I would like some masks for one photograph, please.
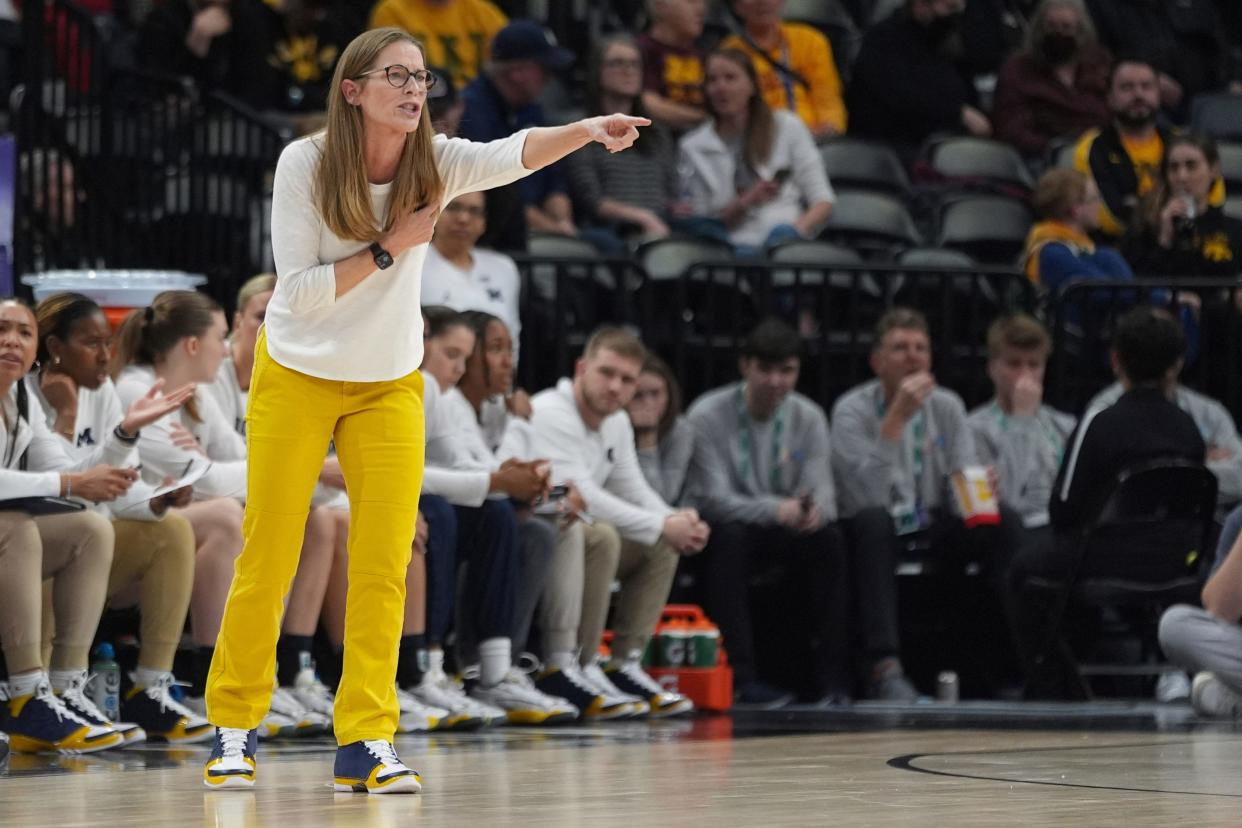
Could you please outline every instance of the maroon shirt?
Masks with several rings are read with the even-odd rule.
[[[644,33],[638,37],[638,44],[641,50],[644,68],[644,89],[651,91],[676,103],[702,108],[704,104],[703,90],[705,74],[702,52],[696,48],[684,49],[663,43]]]
[[[1088,129],[1106,124],[1110,116],[1106,104],[1107,80],[1110,57],[1104,49],[1096,47],[1087,51],[1079,63],[1073,88],[1067,87],[1049,70],[1023,51],[1011,56],[1000,70],[994,97],[993,118],[997,138],[1013,145],[1026,155],[1042,154],[1052,140],[1061,137],[1076,137]]]

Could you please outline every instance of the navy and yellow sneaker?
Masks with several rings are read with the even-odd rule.
[[[624,692],[645,698],[649,706],[649,718],[665,718],[690,714],[694,712],[694,704],[690,699],[678,693],[668,691],[643,670],[638,657],[625,660],[619,667],[611,667],[605,672],[615,687]]]
[[[338,747],[334,768],[334,787],[337,792],[362,792],[374,794],[418,793],[421,789],[421,777],[416,771],[404,765],[397,756],[391,742],[377,740],[355,742]]]
[[[629,702],[621,698],[610,698],[603,695],[586,677],[575,660],[562,668],[550,667],[535,680],[535,687],[544,694],[565,700],[578,709],[581,719],[602,721],[630,717],[633,713],[633,708]]]
[[[171,693],[176,680],[171,672],[161,672],[146,686],[137,683],[137,674],[132,675],[136,683],[122,698],[121,709],[122,718],[140,725],[146,732],[149,739],[163,741],[172,744],[194,743],[213,738],[214,729],[205,717],[199,715],[175,699]]]
[[[212,789],[249,788],[254,786],[257,767],[256,755],[258,740],[256,730],[216,727],[213,749],[204,770],[204,785]]]
[[[52,691],[50,684],[44,675],[30,693],[19,695],[11,685],[4,686],[2,701],[6,704],[8,716],[5,723],[12,751],[22,753],[54,752],[64,754],[90,753],[122,745],[124,737],[111,727],[93,724],[65,706]]]
[[[92,724],[98,726],[111,728],[122,735],[125,745],[135,744],[146,740],[147,734],[143,727],[136,723],[127,721],[114,722],[108,719],[90,697],[86,695],[86,688],[92,680],[96,680],[96,675],[88,675],[86,670],[67,672],[63,674],[53,671],[52,676],[53,691],[67,708]]]

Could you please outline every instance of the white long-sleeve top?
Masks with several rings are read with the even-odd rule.
[[[501,319],[508,329],[514,344],[514,362],[516,365],[521,332],[520,311],[521,277],[513,259],[504,254],[480,248],[473,249],[471,268],[463,270],[443,257],[434,246],[429,245],[422,277],[421,297],[424,305],[443,305],[458,311],[474,310],[487,312]]]
[[[463,437],[465,430],[449,405],[434,376],[424,371],[424,410],[426,437],[427,442],[422,489],[423,493],[440,496],[458,506],[479,507],[486,499],[490,490],[492,465],[487,459],[476,459],[466,445]]]
[[[94,452],[80,458],[70,457],[66,441],[51,432],[34,394],[28,394],[26,410],[19,413],[16,382],[0,402],[4,416],[3,428],[0,432],[0,500],[34,496],[59,496],[61,484],[60,472],[84,470],[101,463],[118,467],[132,466],[136,461],[134,447],[120,440],[110,430],[99,442]],[[20,468],[23,454],[27,459],[25,471]]]
[[[594,518],[612,524],[622,536],[644,544],[653,544],[661,537],[665,518],[673,511],[647,483],[638,461],[631,421],[626,411],[620,411],[604,419],[597,431],[589,429],[578,411],[571,380],[563,377],[555,388],[542,391],[532,399],[535,454],[551,461],[553,484],[574,483],[583,497],[588,513]]]
[[[68,456],[76,462],[85,463],[87,468],[100,462],[105,440],[111,436],[124,419],[124,410],[111,379],[106,379],[99,389],[79,387],[77,391],[77,406],[72,441],[52,431],[57,417],[56,409],[47,401],[40,388],[37,375],[30,375],[25,379],[31,399],[38,401],[48,428],[60,441]],[[88,504],[103,515],[135,520],[155,521],[162,517],[152,513],[149,502],[156,486],[144,479],[138,479],[122,498],[110,503]],[[149,472],[145,477],[152,479]]]
[[[246,496],[247,474],[245,441],[236,432],[231,421],[220,409],[212,395],[199,388],[193,393],[199,419],[194,419],[186,408],[173,412],[142,430],[137,450],[145,471],[152,471],[159,476],[181,477],[191,461],[202,461],[201,454],[175,446],[170,432],[173,423],[178,422],[193,434],[212,465],[193,485],[195,498],[232,497],[243,500]],[[123,370],[117,381],[117,390],[122,406],[127,406],[147,391],[156,378],[151,366],[131,365]]]
[[[375,271],[341,297],[336,297],[335,263],[366,248],[370,242],[337,238],[325,225],[316,208],[313,193],[316,170],[325,136],[321,133],[291,143],[282,151],[275,174],[272,213],[272,246],[278,281],[265,318],[269,354],[283,366],[322,379],[363,382],[395,380],[419,368],[423,354],[420,307],[421,277],[428,244],[417,245],[395,256],[392,267]],[[483,144],[437,135],[432,146],[445,187],[440,207],[463,193],[506,185],[530,173],[521,160],[528,129],[503,139]],[[384,221],[392,184],[369,185],[376,220]]]

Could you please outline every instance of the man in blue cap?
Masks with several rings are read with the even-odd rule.
[[[487,141],[505,137],[525,127],[547,125],[546,117],[538,99],[551,74],[563,72],[575,61],[573,53],[557,45],[552,35],[535,21],[520,19],[511,22],[497,33],[492,42],[490,59],[479,76],[464,88],[462,95],[466,108],[457,134],[470,140]],[[536,172],[519,182],[488,192],[488,234],[479,242],[481,246],[504,250],[525,250],[527,230],[573,236],[577,234],[561,164],[555,164]]]

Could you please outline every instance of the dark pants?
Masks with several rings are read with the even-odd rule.
[[[456,577],[458,537],[458,516],[455,508],[442,497],[424,494],[420,496],[419,509],[428,525],[428,540],[425,558],[426,578],[426,634],[428,643],[435,646],[441,646],[452,625]]]
[[[464,568],[459,596],[463,631],[469,630],[479,642],[498,637],[508,638],[512,632],[515,602],[518,584],[519,560],[518,527],[513,507],[509,501],[488,499],[479,508],[456,506],[459,527],[458,556]],[[463,646],[471,643],[463,640]]]
[[[514,654],[520,653],[525,650],[536,608],[548,579],[557,542],[557,530],[550,522],[536,518],[529,518],[519,523],[520,565],[511,637]]]
[[[711,539],[701,561],[708,615],[719,625],[738,685],[757,679],[750,593],[752,580],[778,574],[797,599],[789,604],[790,616],[783,620],[786,630],[805,630],[812,653],[812,677],[816,694],[848,688],[848,612],[845,574],[843,567],[844,547],[835,524],[829,524],[814,533],[800,534],[782,527],[727,522],[713,525]]]
[[[1005,574],[1013,557],[1022,544],[1024,528],[1017,515],[1002,507],[1000,524],[969,529],[956,517],[945,514],[934,514],[931,526],[916,535],[898,536],[887,508],[873,507],[861,511],[844,524],[850,539],[849,568],[853,590],[855,626],[858,630],[860,655],[868,664],[900,654],[900,637],[896,569],[900,557],[909,544],[917,544],[931,567],[951,569],[977,562],[994,589],[997,598],[1003,600]]]

